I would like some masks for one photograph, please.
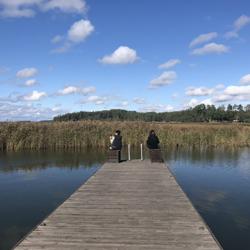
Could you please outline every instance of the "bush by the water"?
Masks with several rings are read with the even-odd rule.
[[[73,148],[78,149],[88,147],[107,147],[109,143],[109,137],[116,129],[120,129],[122,132],[124,144],[138,145],[145,142],[149,132],[152,129],[156,130],[163,147],[171,146],[200,147],[235,146],[250,146],[250,126],[245,124],[223,124],[219,123],[215,124],[203,123],[181,123],[177,124],[135,121],[128,121],[124,122],[118,121],[78,121],[76,122],[70,121],[68,122],[13,122],[0,123],[0,146],[1,150],[14,150],[14,151],[26,149],[32,150],[49,149],[68,149]]]

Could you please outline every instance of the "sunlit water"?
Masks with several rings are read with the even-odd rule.
[[[67,198],[81,185],[98,170],[105,160],[105,152],[96,150],[85,152],[62,152],[16,153],[0,154],[0,250],[10,250],[17,242]],[[250,249],[250,149],[226,150],[180,150],[165,151],[164,157],[178,181],[194,205],[222,245],[224,249]],[[134,150],[131,158],[139,157],[139,152]]]

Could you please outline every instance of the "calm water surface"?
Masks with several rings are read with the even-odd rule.
[[[64,152],[16,153],[0,154],[0,250],[8,250],[28,232],[67,198],[92,175],[96,172],[105,160],[105,152]],[[165,152],[165,158],[180,184],[222,245],[226,249],[250,249],[250,149],[226,150],[179,150]]]
[[[1,154],[0,157],[0,250],[6,250],[11,249],[14,245],[36,225],[40,222],[66,199],[83,183],[92,175],[97,171],[104,161],[104,156],[102,153],[96,154],[94,152],[70,153],[61,152],[57,153],[21,153]]]
[[[196,151],[194,150],[172,152],[166,153],[166,158],[169,165],[177,180],[184,190],[194,205],[213,232],[216,237],[224,248],[228,250],[250,250],[250,149],[226,150],[217,150]]]

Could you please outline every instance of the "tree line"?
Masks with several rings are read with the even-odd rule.
[[[130,111],[119,109],[115,109],[99,111],[89,112],[84,111],[66,114],[54,117],[54,121],[69,121],[92,120],[96,120],[135,121],[158,122],[243,122],[250,123],[250,103],[244,107],[241,105],[233,105],[229,104],[227,107],[223,105],[218,107],[214,105],[209,105],[201,104],[192,108],[185,110],[169,112],[159,112],[161,113],[153,112],[142,112]]]

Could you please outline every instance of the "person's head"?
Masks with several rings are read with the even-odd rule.
[[[155,135],[155,131],[154,130],[150,130],[150,135]]]
[[[121,131],[120,130],[116,130],[115,134],[118,135],[120,135]]]

